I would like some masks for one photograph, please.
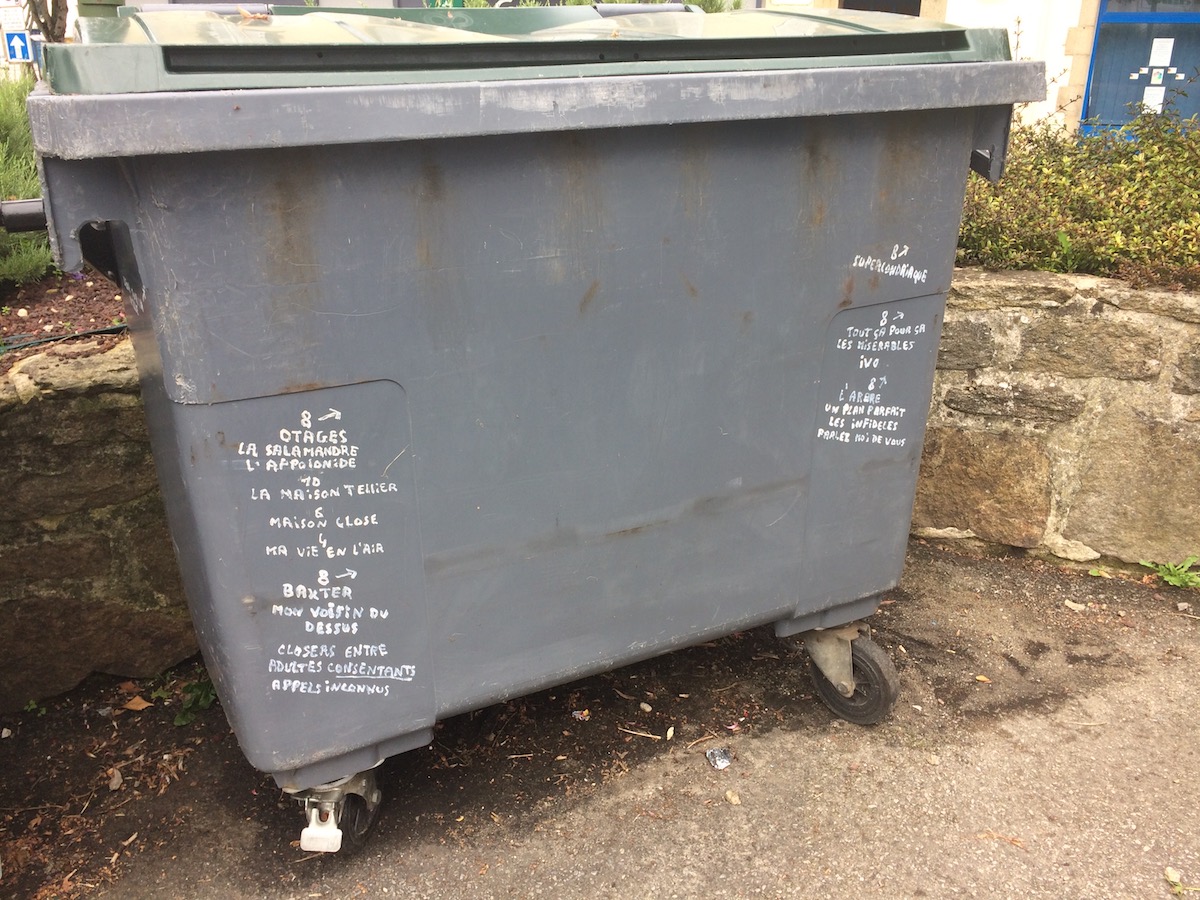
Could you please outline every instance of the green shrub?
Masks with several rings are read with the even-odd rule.
[[[25,106],[25,99],[35,83],[31,78],[9,80],[0,78],[0,199],[26,199],[40,196],[40,189]],[[52,266],[52,260],[47,237],[42,233],[10,234],[0,229],[0,282],[19,283],[36,280]]]
[[[1001,269],[1036,269],[1123,277],[1135,283],[1200,289],[1200,125],[1195,117],[1185,120],[1169,108],[1164,114],[1141,114],[1125,127],[1081,137],[1049,123],[1014,126],[1005,174],[998,186],[974,178],[969,182],[959,243],[959,262]]]

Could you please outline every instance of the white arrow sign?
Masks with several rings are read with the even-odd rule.
[[[6,34],[5,41],[9,62],[32,62],[31,44],[28,33],[23,31],[17,31]]]

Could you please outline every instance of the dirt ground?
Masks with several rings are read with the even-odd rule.
[[[70,341],[81,346],[81,352],[92,353],[108,348],[118,341],[126,326],[120,288],[94,270],[88,269],[79,274],[51,273],[38,281],[25,285],[0,284],[0,372],[6,371],[22,358],[43,351],[50,342]]]
[[[205,673],[195,662],[150,683],[95,677],[68,695],[1,720],[0,896],[16,898],[615,897],[1168,897],[1167,869],[1185,887],[1200,885],[1199,620],[1200,593],[1121,577],[1107,579],[1029,559],[983,557],[914,540],[904,580],[873,619],[876,638],[895,659],[903,691],[888,721],[867,729],[836,720],[814,697],[802,649],[763,630],[747,632],[445,722],[431,747],[389,760],[378,773],[386,799],[376,830],[358,854],[314,855],[299,850],[300,811],[246,764],[217,704],[199,710]],[[728,748],[733,764],[718,772],[704,753]],[[180,712],[196,713],[189,724],[173,724]]]

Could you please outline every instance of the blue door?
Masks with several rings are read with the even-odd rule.
[[[1102,0],[1084,105],[1084,130],[1118,127],[1130,121],[1142,107],[1158,113],[1171,106],[1185,117],[1200,113],[1200,86],[1197,77],[1200,72],[1200,0]]]

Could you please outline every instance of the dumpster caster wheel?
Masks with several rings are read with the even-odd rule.
[[[857,725],[875,725],[888,716],[895,704],[899,693],[898,674],[887,652],[868,637],[860,636],[850,642],[853,689],[849,697],[830,681],[816,664],[810,666],[814,686],[822,701],[840,718]]]
[[[333,853],[342,850],[351,853],[363,847],[378,816],[382,795],[378,789],[373,771],[366,771],[336,782],[291,793],[295,799],[303,805],[307,824],[301,833],[300,846],[303,851]]]
[[[381,803],[369,804],[366,798],[358,794],[347,794],[340,803],[337,815],[338,823],[342,832],[342,852],[353,852],[363,847],[377,820]]]

